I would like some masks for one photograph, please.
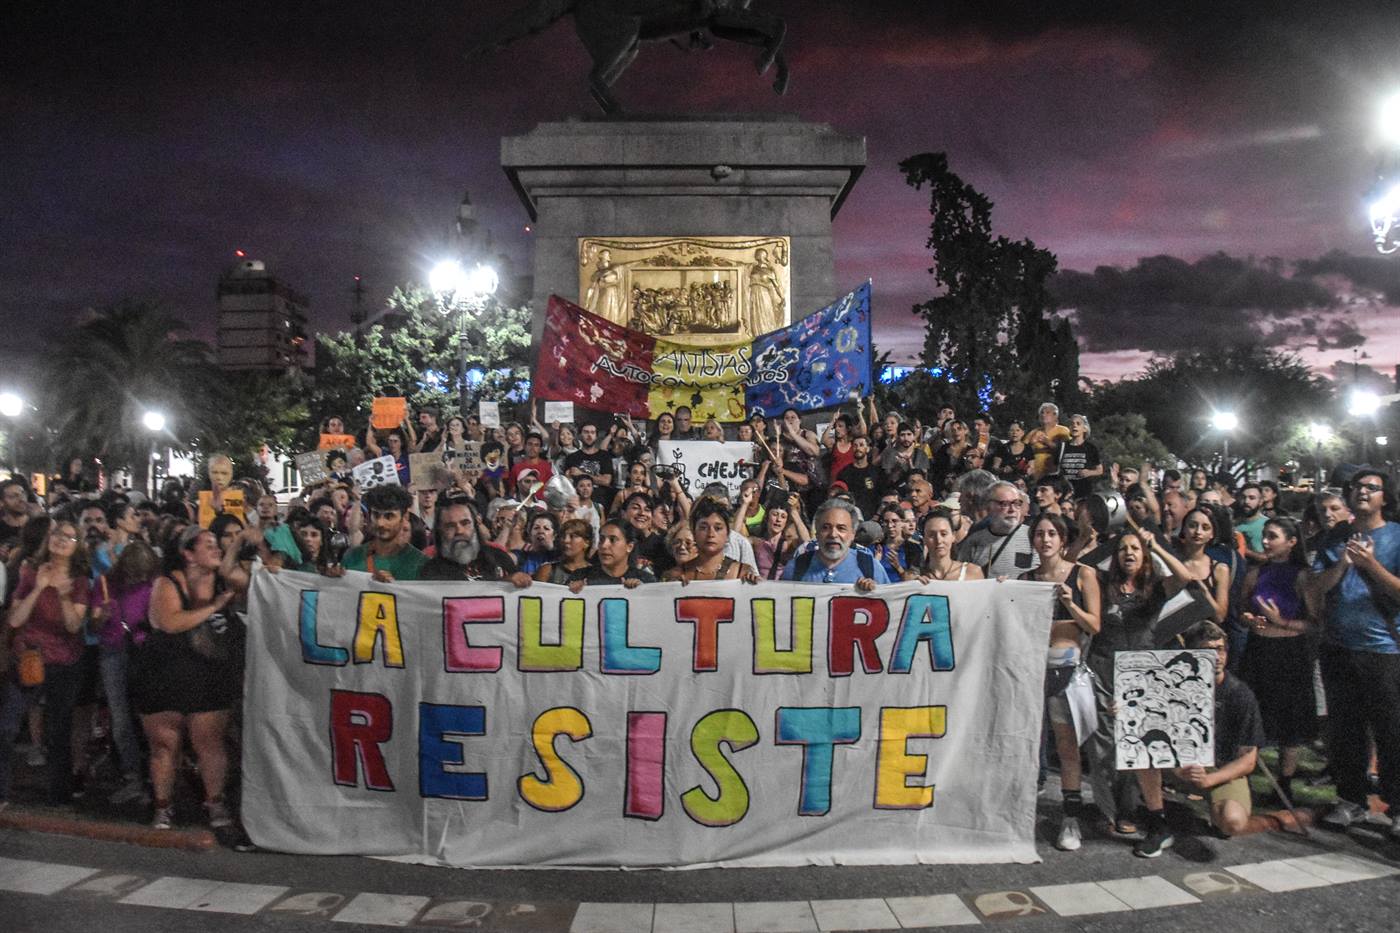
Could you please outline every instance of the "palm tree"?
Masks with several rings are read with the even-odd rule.
[[[99,458],[106,470],[133,467],[138,485],[146,482],[153,438],[142,422],[145,411],[160,411],[167,419],[159,444],[183,448],[207,421],[217,371],[211,350],[204,342],[186,337],[187,326],[156,304],[130,301],[90,313],[50,343],[43,382],[46,416],[56,449]]]

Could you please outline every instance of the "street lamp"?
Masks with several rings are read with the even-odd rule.
[[[1229,455],[1229,435],[1239,427],[1239,421],[1237,415],[1231,411],[1217,411],[1212,414],[1211,423],[1214,429],[1221,433],[1223,446],[1222,465],[1225,472],[1230,474]]]
[[[158,436],[166,429],[167,421],[165,414],[155,410],[146,410],[142,416],[142,424],[151,435],[147,466],[149,474],[148,494],[154,501],[156,494],[156,471],[154,465]]]
[[[1375,392],[1364,389],[1356,389],[1350,395],[1348,401],[1348,413],[1354,417],[1370,417],[1375,415],[1379,412],[1382,401],[1380,396]]]
[[[445,315],[457,311],[459,315],[459,414],[466,416],[468,390],[467,377],[467,327],[469,310],[481,310],[498,288],[499,276],[490,265],[479,264],[468,270],[456,259],[444,259],[435,264],[429,272],[428,280],[429,288],[437,295],[439,311]]]
[[[13,419],[18,417],[22,414],[24,407],[24,401],[20,396],[12,392],[4,392],[0,394],[0,416]]]
[[[1323,445],[1332,439],[1333,433],[1330,425],[1315,422],[1309,424],[1307,428],[1308,434],[1315,444],[1315,469],[1317,476],[1315,489],[1320,490],[1324,484],[1324,477],[1321,457]]]

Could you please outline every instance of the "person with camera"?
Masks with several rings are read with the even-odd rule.
[[[907,572],[917,571],[924,561],[924,552],[921,542],[914,541],[909,535],[910,528],[915,527],[912,510],[898,505],[881,510],[878,520],[883,530],[883,539],[872,550],[890,579],[895,580],[904,579]]]

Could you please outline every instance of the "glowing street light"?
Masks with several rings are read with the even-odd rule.
[[[446,295],[459,293],[466,293],[468,286],[468,274],[459,261],[451,259],[446,259],[435,264],[429,272],[428,283],[431,290],[438,295]]]
[[[142,419],[143,426],[149,431],[153,433],[158,433],[164,430],[166,426],[166,418],[164,414],[153,410],[148,410],[143,414]]]
[[[1330,425],[1318,423],[1310,423],[1307,428],[1308,434],[1310,438],[1315,444],[1319,446],[1331,440],[1333,436],[1333,431]]]
[[[1381,406],[1381,397],[1373,391],[1362,389],[1352,391],[1348,401],[1348,413],[1354,417],[1370,417],[1377,414]]]
[[[1378,114],[1378,128],[1382,136],[1391,144],[1400,146],[1400,92],[1395,92],[1381,102]]]
[[[1214,429],[1223,433],[1232,432],[1238,428],[1239,424],[1238,417],[1234,412],[1228,411],[1215,412],[1212,416],[1212,425]]]
[[[438,297],[438,308],[445,316],[455,311],[461,312],[459,342],[460,354],[458,378],[459,382],[459,407],[465,416],[468,391],[467,377],[468,353],[468,310],[483,308],[486,301],[498,288],[499,278],[495,269],[488,265],[478,264],[470,270],[465,269],[457,259],[444,259],[435,264],[429,272],[429,287]]]
[[[1388,445],[1388,435],[1380,435],[1375,438],[1375,442],[1378,447],[1384,447]]]
[[[20,396],[12,392],[4,392],[0,394],[0,415],[9,418],[17,418],[22,414],[24,407],[24,401]]]

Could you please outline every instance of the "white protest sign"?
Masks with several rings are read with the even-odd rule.
[[[401,485],[394,458],[390,455],[385,455],[378,458],[366,461],[353,468],[352,473],[353,478],[363,491],[383,485]]]
[[[501,426],[501,419],[499,402],[482,400],[479,404],[478,416],[482,427],[493,428]]]
[[[731,499],[737,498],[743,480],[750,478],[757,472],[753,444],[737,442],[701,441],[665,441],[658,446],[657,463],[677,467],[681,485],[691,496],[696,496],[710,483],[724,483]]]
[[[546,425],[551,425],[557,422],[561,424],[573,424],[575,417],[573,402],[566,402],[544,401],[544,415],[543,420]]]
[[[1171,769],[1197,764],[1208,767],[1214,766],[1214,698],[1216,653],[1212,650],[1120,650],[1114,654],[1114,699],[1118,710],[1115,721],[1116,767],[1121,770]]]
[[[754,866],[1035,861],[1036,776],[1053,585],[1018,581],[900,583],[863,594],[843,585],[717,582],[569,589],[540,582],[519,592],[505,582],[379,583],[354,571],[341,578],[256,570],[249,598],[246,717],[243,764],[244,822],[259,847],[293,853],[409,856],[455,866]]]

